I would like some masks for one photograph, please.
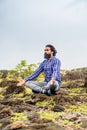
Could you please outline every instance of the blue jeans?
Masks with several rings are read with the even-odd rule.
[[[36,91],[37,92],[41,92],[46,89],[51,89],[52,85],[51,82],[46,83],[48,82],[42,82],[32,81],[28,81],[24,84],[26,84],[26,86],[32,90]],[[57,81],[55,81],[55,83],[53,85],[53,89],[51,90],[57,91],[60,87]]]

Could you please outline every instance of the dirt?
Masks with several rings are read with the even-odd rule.
[[[26,93],[26,86],[17,86],[17,81],[13,80],[9,80],[5,79],[6,77],[7,71],[2,75],[5,77],[1,77],[4,79],[0,82],[0,94],[3,96],[0,96],[0,130],[86,130],[87,128],[87,115],[85,114],[79,113],[78,115],[76,112],[73,119],[73,113],[71,112],[72,113],[70,117],[68,117],[68,120],[73,120],[73,125],[63,124],[57,122],[64,121],[65,115],[64,116],[61,114],[63,111],[64,113],[67,108],[67,106],[77,106],[78,103],[83,104],[87,104],[87,80],[85,72],[84,73],[80,75],[80,71],[79,74],[80,79],[77,75],[77,70],[75,74],[73,71],[73,75],[78,78],[76,83],[76,77],[75,80],[71,73],[67,72],[65,80],[64,74],[63,78],[64,83],[68,78],[68,82],[65,83],[67,84],[63,84],[59,91],[52,95],[53,96],[49,96],[39,93],[38,94],[32,93]],[[56,113],[56,114],[60,113],[60,115],[59,118],[55,118],[55,122],[51,119],[42,118],[42,116],[38,113],[42,111],[45,112],[50,113],[50,111]],[[80,92],[78,93],[79,92],[72,93],[71,88],[82,88]],[[23,114],[27,117],[23,118],[23,115],[21,119],[17,114],[15,117],[15,113]],[[80,124],[78,123],[82,123],[81,127],[78,128],[76,124]],[[45,105],[41,103],[46,103]],[[84,77],[82,76],[85,75]]]

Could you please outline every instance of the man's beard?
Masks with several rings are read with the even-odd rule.
[[[51,58],[51,54],[44,53],[44,58],[48,59],[47,60]]]

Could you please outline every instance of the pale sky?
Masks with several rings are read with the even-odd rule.
[[[44,60],[43,56],[44,52],[44,48],[46,44],[50,44],[54,45],[58,52],[56,56],[57,57],[61,60],[61,69],[71,69],[83,67],[87,67],[87,57],[86,59],[87,53],[87,0],[0,0],[0,70],[3,69],[11,69],[15,68],[18,63],[22,60],[26,60],[28,64],[40,62]]]

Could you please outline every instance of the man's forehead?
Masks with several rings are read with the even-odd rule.
[[[46,49],[50,49],[50,47],[45,47]]]

